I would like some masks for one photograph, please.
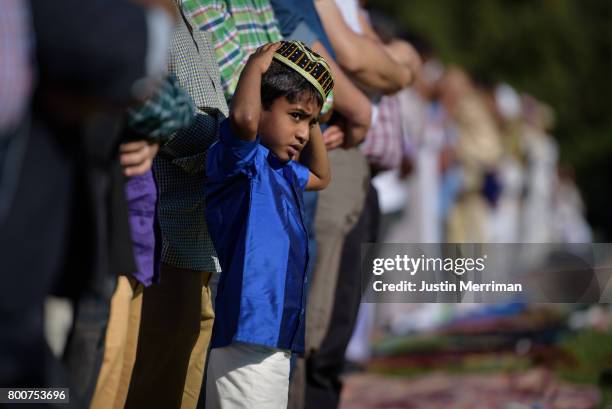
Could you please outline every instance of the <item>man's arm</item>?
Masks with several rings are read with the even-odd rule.
[[[175,77],[171,75],[166,77],[155,94],[139,106],[128,109],[126,121],[127,125],[123,142],[120,146],[120,161],[124,169],[124,174],[129,177],[146,173],[150,168],[161,143],[181,129],[188,127],[193,123],[195,115],[195,108],[194,103],[189,94],[181,88]]]
[[[359,13],[359,22],[365,36],[371,39],[384,48],[385,50],[395,62],[411,70],[413,79],[417,76],[422,64],[421,58],[412,45],[406,41],[398,38],[393,37],[387,41],[382,40],[372,26],[367,16],[367,12],[365,10],[361,9]]]
[[[347,25],[333,0],[316,0],[315,6],[336,53],[340,66],[356,77],[358,81],[366,86],[371,87],[386,93],[394,93],[407,86],[412,82],[413,78],[411,71],[407,68],[396,63],[376,41],[356,33]]]
[[[310,139],[301,154],[300,161],[302,164],[309,168],[310,172],[309,178],[306,186],[306,190],[321,190],[328,186],[331,179],[330,169],[326,149],[320,127],[317,123],[310,131]]]
[[[318,41],[313,44],[312,49],[324,57],[330,67],[334,80],[334,109],[344,117],[346,118],[346,123],[343,147],[347,148],[355,146],[363,141],[370,126],[371,118],[371,105],[368,99],[349,79],[331,57],[323,45]]]
[[[248,141],[255,141],[261,113],[261,77],[267,70],[271,64],[274,52],[281,46],[281,42],[276,43],[270,43],[263,46],[250,56],[241,76],[231,104],[229,117],[232,130],[239,138]]]

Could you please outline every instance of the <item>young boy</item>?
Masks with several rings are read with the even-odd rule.
[[[209,230],[221,264],[222,272],[216,299],[216,317],[207,375],[206,408],[286,408],[291,352],[303,352],[306,271],[308,262],[307,235],[303,222],[302,191],[325,189],[330,179],[326,150],[317,121],[323,102],[333,87],[333,82],[327,62],[302,43],[293,41],[267,44],[257,50],[249,59],[243,71],[231,104],[229,119],[222,123],[218,142],[210,148],[207,159],[206,212]]]

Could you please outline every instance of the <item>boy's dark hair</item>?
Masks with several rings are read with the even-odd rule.
[[[298,72],[284,64],[277,61],[273,60],[267,71],[263,74],[261,82],[261,102],[264,109],[268,110],[277,98],[284,97],[291,103],[295,103],[304,95],[310,98],[314,98],[319,107],[322,107],[324,102],[322,96],[312,84]]]

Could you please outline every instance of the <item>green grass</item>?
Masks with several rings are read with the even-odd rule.
[[[573,358],[574,362],[558,366],[554,372],[562,378],[572,383],[598,385],[602,393],[602,402],[598,409],[612,409],[612,383],[609,382],[605,384],[600,383],[601,375],[604,370],[612,371],[612,332],[603,332],[589,330],[578,332],[568,337],[561,342],[561,348]]]

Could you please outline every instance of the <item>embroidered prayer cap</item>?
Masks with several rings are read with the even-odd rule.
[[[298,72],[314,86],[319,91],[324,101],[333,88],[334,83],[330,68],[328,64],[323,57],[313,51],[303,43],[299,41],[291,40],[293,41],[281,41],[282,45],[275,53],[273,57]]]

